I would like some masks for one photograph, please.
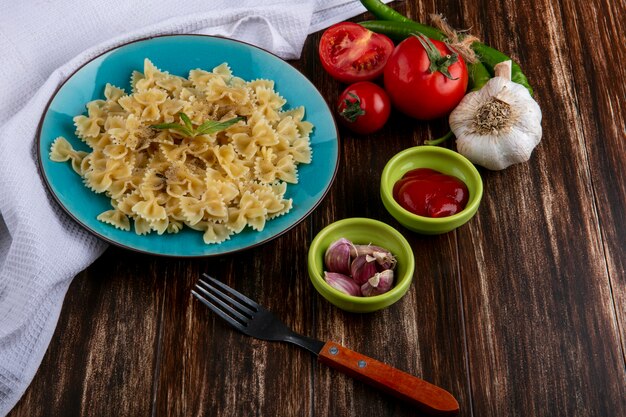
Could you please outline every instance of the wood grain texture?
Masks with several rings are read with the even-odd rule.
[[[593,193],[594,215],[598,217],[608,275],[615,308],[615,325],[621,332],[622,354],[626,362],[626,252],[626,177],[624,169],[624,156],[626,152],[626,68],[615,64],[626,60],[626,47],[613,41],[621,36],[625,31],[626,1],[606,1],[588,6],[567,0],[561,8],[567,38],[572,40],[567,43],[573,57],[579,56],[585,59],[570,59],[582,132],[584,136]]]
[[[341,128],[340,166],[333,188],[311,216],[283,236],[252,250],[218,258],[183,260],[149,257],[111,248],[70,286],[53,341],[34,380],[10,416],[174,416],[421,416],[418,410],[317,362],[311,354],[290,345],[258,341],[235,332],[189,295],[200,273],[207,272],[266,306],[296,331],[323,340],[331,340],[447,389],[459,401],[461,417],[626,416],[626,70],[618,64],[626,59],[623,37],[626,15],[626,1],[475,0],[442,2],[428,0],[392,2],[395,9],[425,23],[430,13],[443,13],[453,27],[465,28],[518,61],[531,82],[543,113],[543,139],[529,162],[497,172],[480,169],[484,184],[484,198],[475,219],[454,232],[439,236],[421,236],[404,230],[385,210],[378,194],[379,177],[385,164],[395,153],[447,132],[446,120],[423,123],[393,112],[389,123],[377,134],[359,137]],[[334,220],[359,216],[379,219],[401,230],[415,251],[416,265],[413,284],[406,296],[388,309],[368,314],[346,313],[324,300],[310,284],[306,269],[307,247],[316,233]],[[308,37],[301,58],[293,62],[318,88],[331,107],[344,86],[326,75],[316,55],[320,32]],[[353,20],[372,19],[368,13]]]
[[[621,415],[626,408],[625,370],[605,253],[591,177],[600,172],[603,177],[618,172],[609,165],[591,167],[586,142],[595,140],[587,135],[581,119],[582,108],[590,111],[596,98],[581,96],[572,67],[595,53],[589,44],[584,56],[572,57],[570,48],[576,37],[566,32],[561,7],[556,2],[533,2],[521,7],[518,2],[485,3],[480,8],[488,14],[467,19],[494,22],[487,30],[496,48],[521,51],[518,58],[534,86],[543,114],[544,137],[530,162],[498,173],[484,172],[485,194],[479,215],[469,227],[458,231],[462,247],[475,247],[473,257],[460,257],[466,310],[468,341],[474,409],[482,416],[532,416],[547,415],[598,416]],[[542,45],[523,48],[510,42],[512,31],[521,45]],[[585,13],[581,10],[577,16],[571,15],[568,22],[575,23]],[[609,150],[625,156],[622,145]],[[606,193],[613,202],[625,196]],[[623,259],[624,229],[622,225],[621,255]],[[593,26],[584,25],[585,33],[593,32]],[[541,26],[541,31],[524,29]],[[602,120],[597,113],[593,119]],[[500,19],[504,15],[514,19]]]
[[[153,268],[160,266],[166,268],[164,261],[111,248],[87,270],[76,277],[69,289],[55,334],[40,368],[22,400],[9,415],[15,416],[126,415],[149,415],[152,405],[155,354],[158,341],[158,324],[162,306],[153,289],[163,287],[163,277]]]

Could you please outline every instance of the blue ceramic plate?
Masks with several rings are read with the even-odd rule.
[[[181,35],[158,37],[129,43],[102,54],[79,69],[61,86],[51,100],[41,122],[38,147],[41,170],[51,192],[65,211],[84,227],[106,241],[127,248],[152,254],[187,257],[220,255],[256,246],[282,234],[303,220],[320,202],[330,187],[336,172],[338,160],[338,138],[337,129],[327,104],[312,83],[292,66],[268,52],[250,45],[226,39],[207,36]],[[203,242],[202,233],[185,227],[179,234],[165,234],[160,236],[155,233],[140,236],[131,231],[122,231],[95,219],[102,212],[111,208],[109,200],[104,194],[95,194],[83,185],[81,177],[74,172],[69,163],[52,162],[49,158],[50,145],[57,136],[63,136],[77,149],[89,151],[88,147],[74,135],[73,117],[85,113],[85,106],[88,101],[103,98],[104,88],[107,82],[130,91],[130,76],[133,70],[143,71],[143,60],[147,57],[161,70],[186,77],[191,69],[199,68],[209,70],[226,61],[235,75],[247,80],[262,78],[275,80],[275,89],[288,101],[284,109],[305,106],[305,119],[313,123],[315,127],[311,137],[313,160],[311,164],[298,165],[299,184],[289,184],[286,197],[293,198],[293,209],[287,214],[267,222],[263,231],[257,232],[247,228],[227,241],[219,244],[207,245]]]

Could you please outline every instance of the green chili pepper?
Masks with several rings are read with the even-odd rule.
[[[361,0],[362,5],[369,11],[379,20],[388,21],[411,22],[415,22],[378,0]]]
[[[495,65],[501,62],[512,59],[506,55],[499,51],[480,42],[474,42],[471,46],[474,51],[478,54],[480,60],[487,68],[492,73],[493,73]],[[527,78],[523,73],[519,65],[515,62],[511,60],[512,64],[511,80],[524,86],[532,96],[533,94],[533,90],[529,83]]]
[[[480,61],[477,61],[473,63],[467,63],[468,77],[469,77],[468,90],[472,91],[476,91],[481,89],[489,80],[492,76],[487,69]]]
[[[448,40],[447,39],[444,34],[440,31],[432,27],[415,22],[407,22],[385,21],[378,20],[374,21],[369,21],[357,22],[362,26],[374,32],[383,34],[396,41],[402,41],[412,34],[421,33],[431,39],[442,41]]]

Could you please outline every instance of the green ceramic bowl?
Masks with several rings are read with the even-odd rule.
[[[319,232],[310,245],[308,256],[308,270],[310,278],[315,288],[323,297],[336,306],[346,311],[359,313],[372,312],[389,306],[399,300],[408,290],[412,282],[415,264],[412,249],[406,239],[396,230],[383,222],[366,218],[349,218],[332,223]],[[324,263],[324,255],[330,244],[342,237],[347,239],[356,244],[371,244],[388,249],[397,258],[397,265],[394,271],[394,285],[391,290],[383,294],[371,297],[358,297],[345,294],[333,288],[324,281],[323,277],[325,268]]]
[[[390,214],[408,229],[423,234],[442,234],[451,231],[464,224],[475,215],[481,200],[483,192],[483,186],[481,177],[474,165],[466,158],[460,154],[445,148],[434,146],[417,146],[401,151],[389,160],[384,169],[381,178],[380,192],[383,204]],[[467,185],[469,193],[469,200],[464,210],[454,215],[441,218],[433,218],[416,215],[401,207],[394,199],[392,193],[393,185],[408,171],[417,168],[430,168],[455,177],[461,180]]]

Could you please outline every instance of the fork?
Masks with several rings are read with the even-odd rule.
[[[444,416],[455,415],[459,410],[458,402],[449,392],[430,383],[371,358],[346,348],[332,341],[324,342],[304,336],[294,332],[269,311],[254,301],[221,282],[203,273],[204,279],[200,279],[191,292],[200,301],[230,325],[244,334],[261,340],[289,342],[305,349],[318,356],[319,361],[348,375],[415,405],[419,410],[432,415]]]

